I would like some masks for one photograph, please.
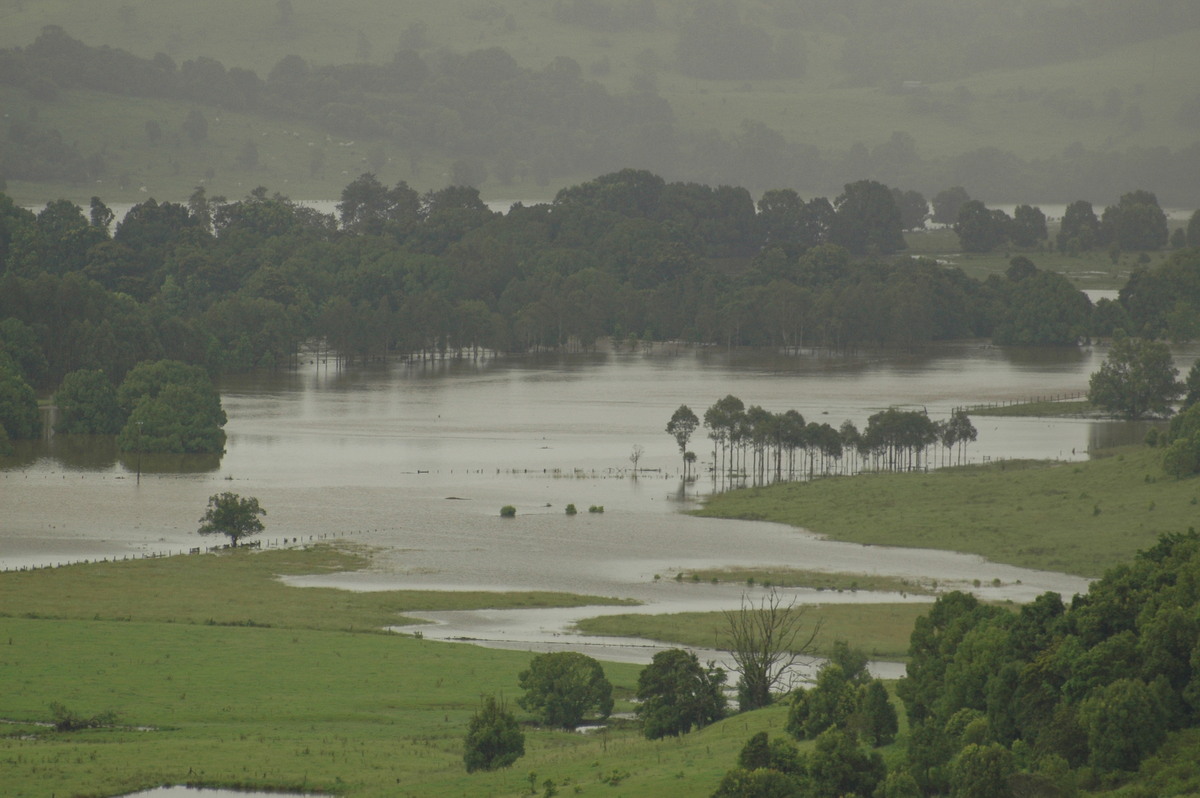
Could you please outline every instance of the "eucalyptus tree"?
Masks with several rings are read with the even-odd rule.
[[[951,416],[946,426],[958,448],[958,464],[964,461],[966,445],[977,440],[978,433],[964,408],[957,408],[952,411]]]
[[[713,404],[704,414],[704,425],[709,431],[708,435],[714,442],[714,461],[717,465],[717,470],[728,472],[733,470],[734,464],[733,457],[735,449],[741,438],[741,425],[745,412],[745,407],[742,400],[732,395],[728,395]],[[720,453],[718,459],[718,448]]]
[[[803,417],[797,410],[790,409],[782,414],[779,427],[780,431],[781,448],[786,449],[788,456],[788,479],[794,478],[796,463],[796,451],[806,446],[806,425]]]
[[[843,450],[851,452],[855,458],[850,468],[851,472],[857,472],[859,468],[858,458],[860,451],[860,446],[862,439],[860,432],[851,420],[848,419],[844,421],[839,429],[839,433],[841,437]]]
[[[775,437],[775,418],[773,414],[759,406],[753,405],[747,409],[745,416],[746,438],[751,445],[754,455],[754,462],[753,467],[756,480],[765,476],[766,464],[769,457],[770,446]]]
[[[691,437],[700,424],[698,417],[687,405],[683,403],[673,414],[666,427],[666,432],[674,437],[679,448],[684,464],[684,479],[688,476],[689,466],[687,446]]]

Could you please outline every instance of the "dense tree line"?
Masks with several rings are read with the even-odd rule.
[[[833,798],[848,794],[914,798],[924,795],[999,798],[1034,795],[1057,796],[1119,787],[1176,732],[1184,732],[1182,752],[1173,752],[1159,768],[1153,794],[1183,794],[1194,775],[1185,750],[1200,720],[1200,626],[1197,622],[1200,535],[1191,530],[1167,535],[1128,564],[1117,566],[1068,603],[1051,591],[1017,610],[988,604],[960,591],[941,595],[912,631],[906,675],[895,687],[908,716],[904,756],[886,764],[872,747],[890,742],[898,731],[897,717],[883,685],[865,675],[862,656],[843,647],[822,667],[813,686],[793,691],[786,729],[795,739],[816,739],[803,753],[789,740],[758,734],[751,738],[713,795],[717,798],[796,795]]]
[[[352,363],[396,355],[426,357],[593,347],[602,338],[640,338],[847,352],[869,347],[915,348],[937,341],[983,337],[1005,344],[1069,345],[1120,329],[1146,337],[1190,338],[1200,304],[1196,249],[1180,249],[1160,269],[1136,271],[1117,302],[1103,301],[1096,308],[1064,278],[1018,256],[1005,274],[979,281],[928,260],[892,257],[902,244],[903,194],[869,179],[847,184],[837,198],[803,200],[791,189],[768,190],[756,203],[744,188],[669,182],[648,171],[626,169],[560,191],[553,202],[492,213],[473,188],[453,186],[420,194],[402,182],[389,188],[367,173],[346,186],[334,217],[260,188],[234,202],[197,190],[185,204],[148,200],[133,207],[120,222],[98,197],[86,209],[58,200],[33,214],[0,195],[0,345],[18,378],[45,394],[78,369],[100,369],[115,387],[137,363],[167,359],[203,367],[209,374],[289,367],[307,345]],[[835,471],[847,444],[827,432],[825,444],[792,445],[793,432],[782,428],[748,437],[736,430],[738,469],[761,476]]]
[[[1166,536],[1130,563],[1113,569],[1067,605],[1057,594],[1047,593],[1015,613],[955,592],[939,598],[929,615],[919,620],[913,633],[908,674],[898,687],[910,721],[907,771],[928,792],[960,792],[966,782],[993,766],[1001,781],[993,795],[1031,794],[1029,789],[1060,790],[1111,782],[1110,775],[1133,771],[1173,731],[1196,726],[1200,701],[1197,671],[1196,578],[1200,564],[1200,537],[1194,531]]]

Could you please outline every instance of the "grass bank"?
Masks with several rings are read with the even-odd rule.
[[[220,553],[81,565],[6,574],[0,580],[0,615],[62,619],[84,619],[356,631],[376,631],[388,626],[421,622],[403,615],[404,611],[506,608],[567,607],[600,604],[636,603],[627,600],[553,592],[413,591],[356,592],[329,588],[292,588],[280,581],[277,576],[328,573],[361,569],[369,563],[366,551],[322,545],[301,549],[257,551],[249,549],[231,550]]]
[[[1112,450],[1083,463],[1012,461],[920,473],[864,475],[733,491],[713,497],[697,515],[771,521],[802,527],[835,539],[870,544],[951,550],[978,554],[993,561],[1094,577],[1154,543],[1161,533],[1183,531],[1195,524],[1200,497],[1200,479],[1177,480],[1164,474],[1160,464],[1162,450],[1140,447]]]
[[[1104,411],[1085,399],[1081,400],[1056,400],[1021,402],[1006,404],[976,406],[965,408],[971,416],[1012,417],[1059,417],[1102,416]]]

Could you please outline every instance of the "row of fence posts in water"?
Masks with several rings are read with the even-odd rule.
[[[25,572],[76,565],[99,563],[111,563],[185,555],[191,555],[229,550],[236,547],[227,544],[213,546],[146,552],[138,554],[61,561],[52,563],[0,568],[0,573],[8,573]],[[269,540],[257,540],[244,542],[235,548],[245,549],[280,548],[293,547],[356,534],[352,531],[314,535],[277,538]]]

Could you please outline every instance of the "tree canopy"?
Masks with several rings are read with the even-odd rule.
[[[700,728],[722,718],[725,713],[726,702],[723,691],[726,675],[722,668],[701,666],[695,654],[681,649],[672,649],[655,653],[650,664],[639,673],[637,689],[638,706],[637,713],[643,723],[643,733],[650,739],[685,734],[693,728]]]
[[[589,713],[601,719],[607,718],[613,709],[612,686],[605,676],[601,664],[591,657],[575,652],[554,652],[535,656],[528,669],[519,673],[519,684],[524,693],[518,700],[519,706],[534,714],[543,725],[572,729],[579,725]]]
[[[1174,367],[1169,347],[1160,342],[1118,335],[1114,339],[1105,361],[1089,380],[1088,399],[1094,404],[1110,412],[1132,419],[1137,419],[1149,414],[1168,415],[1172,409],[1172,403],[1182,392],[1182,385],[1177,381],[1178,369]]]
[[[266,510],[260,506],[258,500],[253,497],[244,498],[231,492],[224,492],[210,497],[205,513],[200,520],[199,534],[204,535],[220,534],[228,537],[232,546],[237,547],[242,539],[261,532],[265,527],[260,517],[266,514]]]

